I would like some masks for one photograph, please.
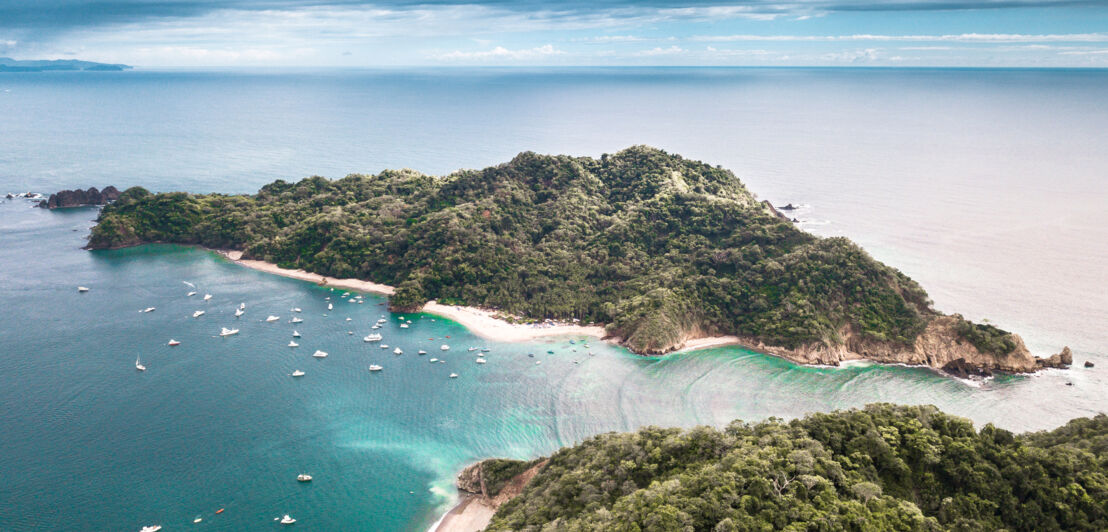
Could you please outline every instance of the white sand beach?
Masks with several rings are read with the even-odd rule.
[[[431,301],[422,308],[423,312],[438,315],[460,323],[478,336],[499,341],[517,342],[552,336],[579,335],[603,338],[607,335],[602,326],[594,325],[582,325],[552,322],[547,322],[532,324],[513,324],[495,316],[495,311],[471,307],[446,305]],[[313,273],[300,269],[286,269],[265,261],[242,259],[242,251],[214,250],[220,255],[240,265],[263,272],[315,283],[325,286],[389,296],[395,294],[395,289],[390,286],[356,279],[340,279]]]

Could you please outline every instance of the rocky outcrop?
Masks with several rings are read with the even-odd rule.
[[[1073,361],[1071,349],[1066,345],[1061,352],[1050,356],[1049,358],[1035,360],[1039,368],[1066,368],[1072,365]]]
[[[113,186],[108,186],[102,190],[92,187],[86,190],[63,190],[50,195],[48,199],[41,202],[38,206],[49,209],[75,207],[93,205],[104,205],[118,199],[120,195],[120,191]]]
[[[776,208],[775,208],[769,200],[763,200],[762,204],[771,214],[780,219],[787,221],[793,221],[789,217],[782,213]]]
[[[910,348],[895,344],[867,339],[847,328],[840,331],[842,342],[836,345],[816,343],[793,349],[768,345],[754,338],[738,337],[738,343],[753,350],[787,359],[800,364],[837,366],[845,361],[866,359],[881,363],[927,366],[959,377],[987,376],[997,371],[1008,373],[1029,373],[1045,368],[1065,368],[1072,364],[1072,354],[1068,347],[1048,358],[1039,358],[1032,355],[1019,335],[1011,334],[1016,347],[1006,354],[983,353],[959,335],[955,328],[959,319],[952,316],[935,316]],[[699,337],[691,334],[673,349],[680,349],[688,339]]]
[[[1084,362],[1084,367],[1087,368],[1093,368],[1095,364],[1091,361],[1088,361],[1088,360]]]

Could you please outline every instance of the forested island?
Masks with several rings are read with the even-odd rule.
[[[686,430],[649,427],[632,433],[600,435],[555,453],[547,460],[528,462],[497,459],[479,463],[459,479],[459,486],[491,500],[509,486],[512,491],[493,516],[487,531],[590,530],[631,531],[867,530],[958,531],[1002,530],[1039,531],[1068,530],[1108,530],[1108,415],[1076,419],[1053,431],[1017,435],[988,424],[978,432],[968,420],[945,414],[934,407],[875,404],[862,409],[819,414],[788,422],[773,419],[757,424],[734,422],[721,430],[705,427]]]
[[[559,319],[606,324],[606,331],[636,353],[657,354],[681,348],[691,338],[732,334],[749,347],[804,363],[834,364],[853,358],[923,365],[965,373],[993,371],[1023,372],[1071,363],[1068,349],[1048,359],[1033,357],[1016,334],[935,311],[926,292],[903,273],[879,262],[846,238],[820,238],[798,229],[766,202],[759,202],[732,172],[641,145],[598,158],[520,154],[508,163],[480,170],[462,170],[440,178],[405,169],[331,180],[315,176],[294,183],[279,180],[250,195],[152,193],[140,187],[129,188],[101,212],[88,244],[95,250],[162,242],[241,250],[245,257],[335,277],[355,278],[396,287],[392,308],[412,312],[428,301],[498,309],[515,320]]]

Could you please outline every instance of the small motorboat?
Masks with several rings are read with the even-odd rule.
[[[186,294],[187,298],[188,297],[194,296],[196,293],[195,291],[191,291]]]
[[[212,295],[210,294],[206,294],[203,296],[203,300],[206,301],[210,300],[212,297]]]
[[[348,317],[344,320],[347,321],[352,321],[352,318]]]
[[[292,317],[291,323],[300,323],[304,321],[303,319],[298,317],[294,317],[293,319]]]
[[[144,309],[140,312],[147,313],[152,312],[156,310],[156,307],[148,307]]]
[[[450,349],[450,348],[447,344],[443,344],[440,348],[442,351],[446,351]]]
[[[180,345],[181,342],[174,339],[170,339],[168,343],[168,346],[175,346]]]
[[[382,339],[382,335],[378,334],[371,334],[366,336],[362,339],[366,342],[370,342],[381,341]]]
[[[458,374],[454,373],[451,373],[449,376],[449,378],[454,379],[454,378],[458,378]]]
[[[245,308],[246,307],[244,302],[240,302],[240,304],[238,308],[241,310],[244,310]]]
[[[374,324],[371,328],[375,330],[378,329],[382,328],[380,327],[382,326]]]
[[[293,524],[297,521],[289,515],[287,514],[280,518],[279,522],[284,525],[289,525]]]
[[[234,311],[234,315],[235,317],[239,317],[241,316],[245,313],[243,309],[239,308],[241,309],[236,309],[235,313]]]
[[[435,358],[431,358],[429,361],[430,363],[434,363],[438,361],[440,359]]]
[[[290,341],[288,345],[288,347],[292,348],[299,347],[299,344],[294,341]]]
[[[301,308],[295,308],[295,307],[290,310],[293,312],[299,313],[303,311],[302,310]]]
[[[467,349],[469,350],[467,351],[472,352],[478,350],[478,348],[476,347],[471,347]]]
[[[382,317],[377,320],[377,323],[384,323],[388,320],[387,319]]]
[[[301,377],[305,375],[305,372],[301,370],[294,370],[291,375],[293,377]]]
[[[374,372],[382,371],[383,367],[379,365],[374,364],[369,366],[369,371]]]
[[[220,336],[224,337],[234,335],[239,333],[239,329],[230,329],[223,327],[225,328],[221,328]]]
[[[90,288],[82,286],[78,286],[77,289],[79,293],[81,293],[88,292]]]
[[[271,315],[267,317],[265,321],[268,322],[274,322],[279,320],[280,318],[277,316]]]
[[[333,310],[333,305],[332,303],[328,303],[328,310]]]
[[[300,482],[309,482],[312,480],[312,476],[307,474],[299,474],[296,479]]]
[[[409,328],[409,325],[406,323],[402,323],[401,325],[400,323],[400,328]]]
[[[401,348],[398,347],[394,349],[393,353],[396,355],[401,355],[403,352]]]
[[[418,355],[426,355],[427,353],[427,351],[423,350],[419,350],[418,353]]]
[[[329,354],[325,352],[320,350],[317,350],[312,356],[316,358],[326,358]]]
[[[478,357],[475,361],[478,364],[484,364],[487,362],[486,359]]]
[[[205,311],[201,310],[198,310],[193,313],[192,317],[197,318],[205,314]]]
[[[300,334],[298,331],[294,330],[292,335],[294,338],[298,338],[302,336]]]
[[[139,358],[137,356],[135,364],[135,367],[137,371],[145,371],[146,367],[142,364],[141,363]]]
[[[161,531],[163,527],[160,525],[152,525],[148,526],[143,526],[140,530],[139,532],[156,532]]]
[[[196,517],[195,519],[194,517],[193,523],[198,523],[202,522],[202,518],[200,517]]]

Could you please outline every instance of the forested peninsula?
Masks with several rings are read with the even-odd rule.
[[[934,407],[873,404],[863,409],[812,415],[788,422],[773,419],[757,424],[734,422],[721,430],[705,427],[686,430],[649,427],[632,433],[600,435],[554,453],[549,459],[530,462],[494,459],[470,467],[459,479],[459,486],[497,507],[487,531],[606,530],[615,532],[686,531],[856,530],[953,531],[1010,530],[1015,531],[1108,530],[1108,417],[1080,418],[1052,431],[1017,435],[989,424],[977,432],[968,420],[945,414]]]
[[[128,189],[102,211],[90,235],[89,248],[115,248],[150,243],[177,243],[243,251],[244,257],[329,276],[361,279],[396,287],[390,305],[409,312],[429,301],[497,309],[517,320],[576,320],[606,324],[606,331],[636,353],[657,354],[681,348],[689,339],[732,334],[748,347],[803,363],[833,364],[859,358],[971,372],[1023,372],[1070,363],[1068,348],[1048,359],[1033,357],[1016,334],[935,311],[924,289],[901,272],[879,262],[846,238],[819,238],[796,228],[767,202],[759,202],[732,172],[643,145],[598,158],[541,155],[525,151],[506,163],[481,170],[461,170],[440,178],[405,169],[331,180],[315,176],[294,183],[279,180],[250,195],[151,193],[139,186]]]

